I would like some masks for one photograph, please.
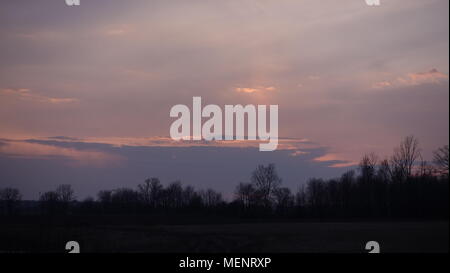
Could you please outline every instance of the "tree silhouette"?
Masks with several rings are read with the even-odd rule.
[[[393,173],[395,180],[403,181],[411,176],[413,167],[416,161],[420,156],[420,152],[419,143],[417,139],[413,136],[408,136],[401,142],[399,146],[394,149],[394,154],[391,159],[391,162]]]
[[[65,184],[61,185],[59,185],[56,190],[57,195],[58,193],[59,201],[66,203],[69,203],[75,200],[74,190],[73,190],[71,185]]]
[[[164,186],[157,177],[147,179],[135,189],[131,188],[120,188],[112,190],[102,190],[98,192],[96,202],[91,198],[77,203],[73,188],[66,184],[58,186],[55,191],[49,191],[40,195],[39,202],[42,213],[50,215],[69,213],[90,214],[119,214],[140,213],[150,215],[152,219],[163,219],[183,215],[184,219],[191,217],[202,219],[206,216],[215,216],[261,218],[318,218],[322,219],[335,218],[415,218],[419,219],[448,217],[449,206],[448,201],[448,146],[443,147],[434,152],[434,167],[422,159],[417,138],[410,136],[401,141],[391,158],[380,160],[376,154],[372,153],[363,156],[356,170],[349,170],[337,178],[326,179],[312,178],[300,186],[294,196],[289,188],[281,186],[281,180],[274,164],[260,165],[251,173],[250,183],[239,183],[236,187],[233,201],[224,200],[221,193],[213,189],[197,190],[193,187],[176,181]],[[20,207],[21,194],[16,188],[0,189],[0,204],[4,213],[10,215]]]
[[[236,188],[235,193],[235,197],[238,203],[240,203],[244,208],[248,208],[254,205],[255,205],[255,191],[256,191],[252,184],[248,183],[246,183],[240,182]]]
[[[275,164],[270,164],[266,166],[262,165],[258,165],[256,169],[252,172],[251,181],[254,186],[256,190],[255,193],[257,196],[258,200],[263,206],[267,208],[271,206],[275,191],[281,183],[281,179],[279,177],[275,168]]]
[[[211,189],[207,189],[206,191],[204,190],[200,191],[199,195],[200,195],[202,202],[203,205],[207,208],[213,208],[218,206],[223,202],[222,195],[219,193]]]
[[[285,187],[281,187],[283,188],[277,188],[274,190],[274,194],[276,211],[279,215],[284,215],[288,213],[289,209],[293,207],[294,205],[294,197],[292,194],[290,189]]]
[[[53,215],[59,213],[61,210],[60,202],[60,198],[58,193],[54,191],[49,191],[42,194],[39,199],[40,205],[43,212],[49,215]]]
[[[446,145],[433,152],[435,153],[434,154],[434,162],[437,166],[437,170],[439,174],[448,178],[449,176],[449,147],[450,146]]]
[[[0,189],[0,201],[3,205],[6,214],[8,215],[12,215],[15,211],[16,205],[18,204],[22,197],[19,190],[14,188],[3,188],[5,189]]]
[[[151,184],[153,179],[157,180],[157,178],[148,178],[150,179],[146,179],[143,184],[138,185],[138,190],[141,200],[144,204],[149,206],[151,203],[151,195],[152,191]]]

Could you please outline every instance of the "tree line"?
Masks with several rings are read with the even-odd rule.
[[[416,218],[448,218],[448,210],[449,146],[443,146],[434,152],[434,161],[429,163],[423,160],[418,140],[411,135],[402,140],[390,158],[380,159],[374,152],[363,156],[357,169],[348,171],[338,178],[328,179],[312,178],[294,192],[288,187],[284,187],[274,164],[260,165],[253,171],[249,182],[242,182],[237,184],[232,201],[226,201],[220,193],[212,189],[196,191],[191,185],[183,186],[180,181],[172,182],[165,187],[157,177],[147,179],[135,189],[123,188],[112,190],[101,190],[95,199],[90,197],[80,202],[76,200],[74,191],[70,185],[60,185],[53,191],[49,191],[40,195],[39,202],[40,213],[50,215],[74,213],[90,214],[109,213],[169,213],[174,212],[207,213],[235,217],[316,218],[397,218],[401,217]],[[18,189],[11,188],[0,189],[0,213],[11,215],[20,213],[20,205],[21,195]]]

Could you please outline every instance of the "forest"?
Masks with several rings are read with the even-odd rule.
[[[97,193],[96,198],[89,197],[83,200],[77,200],[72,186],[63,183],[54,190],[41,193],[38,201],[23,201],[19,190],[14,188],[0,188],[0,214],[4,217],[35,215],[55,216],[62,215],[162,215],[166,217],[184,215],[195,217],[207,216],[240,219],[411,219],[448,219],[449,197],[448,181],[449,173],[449,148],[445,145],[434,152],[433,162],[426,162],[422,158],[418,140],[413,136],[404,138],[389,158],[381,159],[373,153],[363,156],[357,169],[348,171],[339,177],[330,179],[312,178],[294,191],[282,185],[282,180],[277,171],[275,164],[259,165],[253,171],[248,182],[237,183],[232,200],[225,200],[220,192],[213,189],[198,190],[177,180],[165,186],[156,176],[146,179],[135,188],[121,188],[110,190],[102,190]]]

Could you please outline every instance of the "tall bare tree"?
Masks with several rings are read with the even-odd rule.
[[[140,198],[143,202],[144,204],[149,205],[154,208],[160,205],[162,196],[163,187],[160,182],[159,178],[153,177],[152,178],[146,179],[143,184],[138,185],[138,190]]]
[[[164,192],[164,206],[167,208],[171,208],[176,209],[174,208],[179,208],[182,206],[183,196],[183,189],[180,181],[177,181],[170,183],[163,192]]]
[[[275,190],[281,184],[281,180],[277,173],[275,168],[275,164],[270,164],[266,166],[260,164],[252,174],[251,180],[261,197],[263,206],[270,206],[272,202],[272,197]]]
[[[435,153],[434,154],[434,162],[437,167],[437,171],[443,176],[449,177],[449,147],[450,146],[446,145],[433,152]]]
[[[149,178],[145,180],[143,184],[139,184],[138,187],[139,196],[141,200],[145,205],[149,205],[151,201],[151,183],[152,179],[158,179],[156,178]]]
[[[420,153],[419,142],[414,136],[408,136],[402,141],[398,147],[394,149],[394,154],[390,161],[394,178],[397,180],[403,181],[408,178],[412,176],[414,166],[416,162],[420,157]]]

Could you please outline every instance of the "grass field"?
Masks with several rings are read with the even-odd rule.
[[[64,252],[65,242],[74,240],[78,241],[81,247],[81,252],[160,252],[164,253],[181,252],[197,253],[206,252],[232,253],[255,252],[298,253],[310,252],[314,253],[321,252],[331,253],[366,252],[364,248],[366,242],[373,240],[379,242],[382,252],[416,252],[420,253],[439,252],[448,252],[449,246],[449,227],[448,222],[366,222],[320,223],[316,222],[296,223],[267,223],[204,225],[103,225],[70,227],[53,225],[7,223],[3,222],[0,226],[0,252]]]

